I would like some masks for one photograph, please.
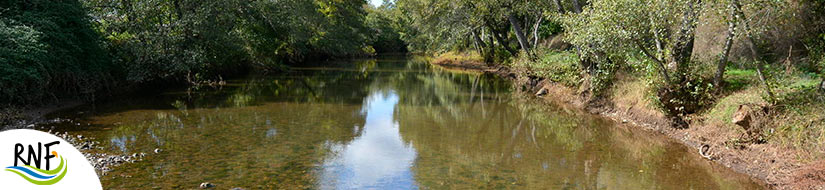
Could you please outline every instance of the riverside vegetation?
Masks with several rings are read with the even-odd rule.
[[[24,107],[71,99],[93,100],[119,93],[177,85],[205,86],[219,84],[222,79],[252,71],[274,74],[314,60],[367,56],[390,52],[409,52],[441,55],[432,61],[437,64],[468,65],[488,71],[501,68],[530,90],[546,89],[548,82],[567,89],[583,102],[584,107],[605,110],[622,110],[639,118],[654,116],[650,122],[667,127],[666,131],[683,131],[706,139],[697,141],[713,147],[741,150],[730,154],[745,155],[761,150],[768,150],[778,155],[760,154],[760,163],[789,162],[780,169],[789,173],[767,174],[759,177],[782,189],[790,181],[825,181],[815,177],[794,178],[794,171],[825,165],[816,161],[825,158],[825,23],[825,1],[821,0],[589,0],[516,1],[512,0],[388,0],[376,8],[361,0],[295,0],[273,1],[246,0],[208,1],[183,0],[61,1],[0,1],[0,112],[2,125],[21,117],[12,107]],[[760,169],[766,174],[774,164]],[[792,154],[777,153],[786,150]]]
[[[585,108],[601,113],[634,119],[642,123],[671,127],[658,130],[704,149],[717,149],[721,155],[707,157],[735,167],[737,163],[749,163],[737,170],[765,179],[772,187],[808,189],[821,184],[822,162],[817,161],[825,157],[825,69],[825,1],[748,1],[656,0],[652,1],[618,0],[568,1],[556,0],[536,2],[506,1],[397,1],[396,5],[415,20],[429,20],[436,16],[439,21],[413,24],[414,28],[428,35],[415,44],[428,44],[423,48],[439,55],[433,63],[452,66],[454,62],[494,65],[523,85],[525,90],[539,91],[539,95],[548,92],[567,92]],[[434,10],[420,7],[439,7]]]
[[[177,84],[206,84],[253,69],[276,72],[312,60],[373,55],[385,52],[405,52],[405,46],[398,36],[395,25],[380,9],[369,6],[363,1],[339,0],[299,0],[277,1],[240,0],[220,1],[178,0],[138,0],[116,1],[101,0],[61,1],[34,0],[30,1],[0,1],[0,98],[0,105],[11,106],[38,105],[68,98],[91,100],[114,93],[148,87],[154,88]]]

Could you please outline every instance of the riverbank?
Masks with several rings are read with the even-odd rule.
[[[36,107],[24,108],[5,108],[0,113],[0,121],[4,121],[0,125],[0,131],[19,129],[24,129],[47,130],[38,128],[41,125],[48,125],[54,123],[74,123],[81,124],[68,119],[55,118],[53,119],[46,119],[46,115],[62,110],[79,106],[87,103],[79,100],[65,100],[55,103]],[[103,176],[112,171],[114,167],[126,163],[133,163],[142,160],[147,154],[142,152],[129,154],[112,154],[101,151],[104,147],[97,146],[101,143],[96,139],[74,134],[56,132],[52,129],[44,131],[62,138],[71,144],[83,154],[94,168],[99,176]]]
[[[477,65],[487,65],[474,58],[461,58],[451,53],[448,58],[436,58],[430,63],[454,69],[471,70],[495,74],[513,81],[518,91],[534,94],[549,103],[582,109],[594,114],[598,114],[627,125],[658,132],[691,148],[704,157],[740,173],[744,173],[761,182],[771,189],[813,189],[825,187],[825,163],[816,160],[812,153],[771,141],[759,143],[748,143],[742,142],[745,130],[731,123],[730,118],[735,110],[728,110],[739,105],[749,103],[742,97],[749,97],[748,89],[733,93],[717,101],[717,105],[705,112],[694,115],[687,129],[676,129],[670,126],[668,120],[653,104],[648,95],[644,80],[629,76],[630,74],[617,74],[616,79],[601,98],[592,98],[583,90],[585,83],[566,82],[565,77],[555,78],[536,76],[536,71],[527,72],[525,68],[513,65],[480,67]],[[565,70],[563,67],[550,70],[550,77],[562,75]],[[788,114],[781,113],[767,118],[776,120]],[[770,133],[775,133],[771,128]]]

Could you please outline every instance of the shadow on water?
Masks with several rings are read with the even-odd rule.
[[[528,189],[748,189],[761,188],[747,178],[711,164],[680,145],[659,136],[618,126],[609,121],[587,114],[545,105],[529,98],[519,98],[510,92],[509,82],[489,75],[450,72],[430,66],[422,57],[385,57],[378,59],[369,59],[326,63],[326,67],[300,68],[281,76],[253,76],[232,81],[218,89],[177,90],[152,97],[139,97],[98,105],[81,107],[56,114],[50,117],[72,118],[71,122],[57,123],[47,127],[95,138],[103,142],[106,152],[119,153],[150,152],[156,148],[165,150],[158,154],[151,154],[144,161],[121,166],[101,179],[107,189],[164,188],[192,188],[207,180],[223,188],[240,187],[254,189],[288,188],[293,189],[414,189],[421,188],[444,189],[511,188]]]

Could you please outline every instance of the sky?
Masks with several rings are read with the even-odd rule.
[[[377,7],[383,4],[383,0],[369,0],[369,3],[374,6]]]

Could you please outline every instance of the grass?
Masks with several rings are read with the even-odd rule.
[[[433,59],[433,63],[437,64],[452,63],[456,64],[461,63],[467,62],[480,63],[484,62],[482,56],[476,52],[457,52],[452,51],[444,53],[438,55]]]
[[[733,92],[743,90],[748,87],[752,85],[758,84],[758,78],[757,74],[755,70],[732,69],[728,69],[725,73],[725,78],[724,80],[726,84],[724,91],[727,92]]]
[[[775,75],[771,81],[772,86],[777,98],[777,103],[773,110],[775,114],[770,116],[771,124],[773,131],[769,136],[768,143],[773,143],[799,150],[804,153],[803,160],[811,160],[825,156],[825,95],[816,88],[821,79],[814,75],[803,73],[794,73],[790,75]],[[741,127],[734,125],[731,120],[739,105],[746,104],[759,104],[766,105],[764,88],[758,79],[755,70],[729,69],[726,73],[725,78],[726,86],[724,90],[726,95],[718,98],[716,103],[703,116],[708,124],[723,127],[727,127],[741,131]]]
[[[573,88],[582,82],[581,71],[579,67],[577,56],[575,53],[564,51],[553,51],[545,53],[540,53],[537,61],[532,61],[525,58],[519,59],[516,63],[516,67],[521,67],[530,71],[536,76],[548,79],[554,82],[560,83]]]
[[[778,135],[776,140],[781,144],[801,149],[810,154],[809,159],[825,156],[825,94],[818,90],[819,79],[810,75],[798,74],[800,75],[794,75],[786,80],[779,81],[779,88],[776,89],[777,97],[781,112],[776,118]]]
[[[749,88],[738,91],[717,100],[716,104],[711,107],[705,115],[706,121],[711,124],[719,126],[723,126],[738,129],[742,129],[732,123],[732,117],[740,105],[745,104],[764,104],[767,102],[761,97],[762,89],[759,87],[749,87]]]

